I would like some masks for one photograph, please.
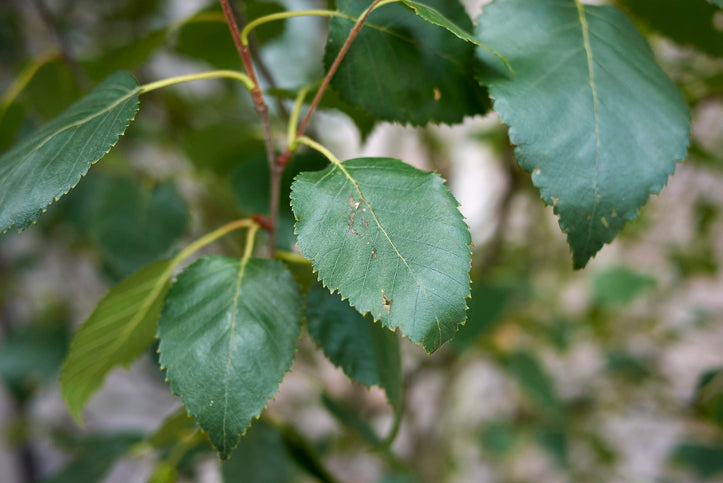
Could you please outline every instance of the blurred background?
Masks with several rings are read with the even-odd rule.
[[[467,324],[454,340],[429,358],[421,348],[403,340],[406,407],[400,433],[390,449],[379,449],[378,437],[389,431],[393,418],[382,391],[352,383],[322,356],[307,334],[301,339],[295,363],[266,412],[268,419],[255,424],[234,456],[222,468],[207,444],[178,445],[189,425],[166,384],[153,352],[126,370],[114,371],[86,409],[86,427],[78,428],[66,410],[56,381],[73,330],[86,318],[107,289],[132,272],[230,220],[263,210],[249,194],[266,170],[259,124],[246,92],[228,81],[205,81],[166,89],[143,98],[143,108],[115,150],[90,170],[84,181],[26,232],[0,236],[0,483],[163,481],[163,460],[176,462],[181,481],[218,482],[242,481],[445,482],[670,482],[723,481],[723,13],[704,0],[621,0],[616,3],[630,13],[651,43],[662,66],[685,94],[693,113],[693,138],[689,158],[681,164],[660,196],[653,196],[635,220],[582,271],[572,271],[571,255],[551,209],[541,202],[528,174],[517,169],[506,130],[493,112],[453,127],[432,126],[420,130],[381,123],[329,96],[328,107],[316,115],[312,133],[342,159],[364,155],[395,157],[444,175],[461,205],[474,237],[473,295]],[[57,114],[114,70],[131,69],[142,82],[214,68],[242,68],[216,2],[199,0],[1,0],[0,11],[0,127],[0,152]],[[271,75],[262,75],[280,133],[284,112],[298,87],[321,79],[326,19],[300,18],[258,29],[257,51]],[[239,12],[249,19],[284,9],[329,8],[325,0],[238,1]],[[238,255],[240,239],[231,235],[207,251]],[[294,249],[289,219],[281,232],[281,247]],[[487,1],[464,1],[473,20]],[[666,15],[662,4],[686,5],[674,19]]]

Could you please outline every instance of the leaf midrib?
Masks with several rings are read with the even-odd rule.
[[[419,287],[424,293],[433,310],[438,331],[440,344],[442,340],[442,335],[441,324],[436,309],[435,305],[426,289],[421,283],[413,270],[405,258],[399,251],[387,232],[381,224],[374,210],[363,194],[357,182],[346,169],[341,162],[333,160],[335,167],[339,169],[347,178],[351,182],[358,194],[360,198],[368,208],[378,228],[382,232],[397,255],[398,259],[402,261]],[[397,272],[395,270],[395,277]]]

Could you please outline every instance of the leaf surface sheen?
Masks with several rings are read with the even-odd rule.
[[[82,421],[82,409],[92,395],[102,384],[109,372],[119,365],[127,367],[147,350],[154,340],[157,323],[169,284],[171,261],[164,260],[146,267],[133,274],[111,289],[98,304],[93,312],[74,335],[62,371],[60,382],[62,392],[71,413],[77,421]]]
[[[91,166],[105,155],[116,143],[134,117],[138,109],[140,88],[132,75],[126,72],[119,72],[109,77],[94,90],[59,116],[0,157],[0,233],[14,227],[22,231],[35,221],[52,202],[56,201],[74,187]]]
[[[397,336],[374,321],[369,315],[363,316],[339,298],[339,294],[332,294],[319,283],[315,283],[308,292],[306,307],[306,317],[309,331],[316,343],[333,364],[341,368],[348,377],[368,386],[378,385],[385,391],[388,401],[395,411],[400,411],[402,403],[402,372],[399,340]]]
[[[466,300],[470,293],[470,236],[468,228],[457,208],[457,202],[437,174],[423,172],[398,160],[386,158],[359,158],[313,173],[301,173],[292,186],[292,207],[297,220],[296,231],[302,254],[312,262],[325,286],[336,291],[362,314],[370,313],[373,318],[392,330],[398,329],[415,343],[422,343],[430,354],[452,337],[465,320]]]
[[[170,290],[158,327],[160,362],[167,370],[167,378],[175,395],[180,396],[189,414],[195,417],[218,451],[222,460],[226,460],[239,442],[242,435],[276,392],[285,372],[290,369],[301,328],[301,297],[292,275],[280,261],[250,259],[245,264],[242,260],[220,256],[210,256],[198,260],[178,276],[177,281]]]
[[[515,74],[510,77],[501,61],[486,51],[478,49],[478,57],[486,64],[478,80],[488,86],[496,109],[503,121],[510,126],[510,139],[517,147],[515,152],[521,168],[532,172],[533,183],[539,188],[544,201],[554,207],[572,250],[575,268],[581,268],[607,243],[611,242],[626,221],[634,219],[651,194],[660,192],[675,169],[676,163],[685,158],[689,142],[690,114],[682,95],[656,62],[650,47],[628,18],[615,8],[584,5],[573,0],[497,0],[485,7],[476,33],[479,39],[508,59]]]
[[[460,39],[417,15],[412,14],[407,6],[390,4],[372,12],[340,66],[332,81],[332,86],[342,100],[360,108],[381,120],[420,126],[430,122],[452,124],[461,122],[464,117],[484,113],[490,105],[485,90],[475,83],[473,78],[474,46]],[[356,21],[346,18],[331,18],[324,62],[327,69],[331,66]],[[432,7],[452,23],[459,26],[458,31],[474,29],[472,23],[458,0],[425,0],[425,5]],[[371,3],[363,0],[338,0],[337,7],[344,14],[356,19]]]

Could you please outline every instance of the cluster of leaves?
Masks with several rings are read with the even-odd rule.
[[[101,248],[110,272],[124,279],[107,294],[73,338],[61,378],[62,391],[75,418],[82,420],[82,409],[112,369],[132,363],[159,339],[160,362],[171,386],[224,460],[229,457],[290,368],[304,321],[321,350],[353,380],[382,387],[398,416],[403,405],[399,332],[431,353],[453,338],[465,322],[470,291],[471,238],[455,200],[437,173],[426,173],[392,158],[364,158],[339,161],[321,147],[328,161],[307,153],[296,154],[287,168],[282,189],[286,209],[275,222],[282,233],[280,247],[297,245],[307,261],[254,259],[255,223],[233,223],[201,239],[172,258],[163,259],[185,230],[187,208],[171,185],[160,185],[152,191],[110,180],[97,183],[109,204],[85,210],[84,216],[97,220],[90,235]],[[580,269],[633,218],[652,193],[659,193],[688,149],[690,114],[683,96],[660,67],[636,26],[618,8],[586,5],[577,0],[494,0],[474,24],[458,0],[399,0],[373,10],[332,80],[326,106],[347,112],[367,134],[376,121],[387,121],[420,126],[435,123],[453,124],[494,109],[507,126],[519,165],[530,173],[543,201],[553,206],[571,248],[575,267]],[[69,108],[0,156],[0,231],[27,229],[54,202],[65,196],[116,143],[134,119],[147,88],[126,71],[143,62],[173,34],[177,52],[221,68],[236,68],[238,60],[219,9],[211,8],[175,25],[152,31],[138,41],[81,64],[92,80],[106,79]],[[243,141],[261,155],[237,165],[223,153],[195,152],[199,164],[234,172],[233,188],[241,205],[250,213],[265,211],[269,199],[263,145],[251,136]],[[369,6],[367,0],[338,0],[330,25],[323,66],[329,70],[358,19]],[[242,258],[206,256],[176,274],[177,267],[200,247],[237,227],[250,230]],[[527,383],[533,397],[553,400],[535,363],[521,353],[505,357],[503,364]],[[649,15],[643,2],[620,2],[664,34],[668,27]],[[250,2],[246,12],[250,19],[284,10],[277,4]],[[12,98],[0,111],[0,122],[14,122]],[[257,40],[263,42],[278,36],[282,30],[263,27]],[[716,7],[702,2],[702,16],[714,14]],[[204,44],[219,45],[209,60]],[[485,329],[469,326],[462,331],[479,335]],[[122,224],[129,218],[137,220],[131,229]],[[270,92],[281,99],[289,94],[278,90]],[[461,334],[454,344],[466,344]]]

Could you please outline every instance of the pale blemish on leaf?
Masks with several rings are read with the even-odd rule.
[[[377,249],[375,245],[373,248],[372,246],[371,259],[376,259],[377,255]]]
[[[434,99],[435,101],[439,101],[441,98],[441,91],[437,88],[435,87],[433,90],[434,95]]]
[[[602,224],[606,227],[604,228],[609,228],[609,224],[605,217],[602,217],[601,220]]]
[[[392,298],[386,296],[384,288],[383,290],[382,288],[381,293],[383,306],[386,312],[389,313],[391,309],[391,306],[393,302]]]

